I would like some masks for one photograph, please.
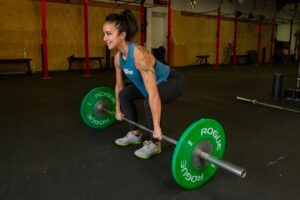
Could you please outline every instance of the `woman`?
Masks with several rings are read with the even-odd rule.
[[[140,99],[144,99],[144,107],[147,118],[148,128],[154,131],[149,141],[144,141],[143,147],[133,153],[140,158],[147,159],[154,155],[161,153],[161,148],[162,132],[160,123],[161,117],[161,104],[169,103],[175,100],[182,94],[185,84],[185,78],[175,70],[155,60],[154,56],[145,50],[140,46],[131,42],[138,30],[137,24],[134,16],[131,11],[126,10],[119,14],[112,13],[108,15],[103,26],[104,40],[110,50],[114,49],[118,50],[114,57],[116,73],[116,84],[115,88],[116,100],[116,112],[115,116],[117,120],[123,120],[124,116],[133,121],[137,122],[137,112],[133,101]],[[130,144],[140,144],[142,136],[141,131],[135,126],[129,123],[129,132],[123,137],[116,140],[115,143],[121,146],[126,146]],[[125,87],[124,81],[122,75],[122,71],[133,84]]]

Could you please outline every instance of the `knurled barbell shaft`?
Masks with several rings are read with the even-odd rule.
[[[244,178],[246,175],[246,170],[238,166],[227,161],[221,160],[213,156],[198,149],[197,151],[197,155],[201,158],[216,165],[221,168],[226,170],[242,178]],[[150,133],[153,133],[153,131],[144,126],[137,123],[124,117],[123,118],[124,120]],[[162,135],[162,139],[175,145],[177,144],[177,141],[171,138],[164,135]],[[100,106],[100,110],[102,110],[112,115],[115,115],[115,112]]]
[[[129,123],[130,123],[150,133],[153,133],[153,131],[144,126],[137,123],[133,121],[128,119],[125,117],[122,118]],[[162,139],[164,139],[164,140],[169,142],[175,145],[177,144],[177,141],[164,135],[162,135]],[[108,113],[112,115],[115,115],[115,112],[114,112],[102,107],[103,108],[99,108],[101,109]]]

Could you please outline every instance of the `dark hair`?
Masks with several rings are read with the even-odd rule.
[[[135,35],[138,31],[138,28],[137,23],[135,17],[131,11],[129,10],[124,10],[121,14],[112,13],[105,17],[105,22],[108,22],[115,23],[119,33],[125,32],[126,34],[126,41],[128,41],[132,40]]]

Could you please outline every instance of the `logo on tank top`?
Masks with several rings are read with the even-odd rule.
[[[124,73],[129,75],[133,75],[133,71],[132,70],[124,69]]]

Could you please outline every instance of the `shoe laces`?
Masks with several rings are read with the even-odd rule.
[[[151,144],[151,142],[146,140],[143,142],[143,148],[149,149]]]
[[[125,135],[125,139],[129,139],[131,134],[133,133],[129,132]]]

